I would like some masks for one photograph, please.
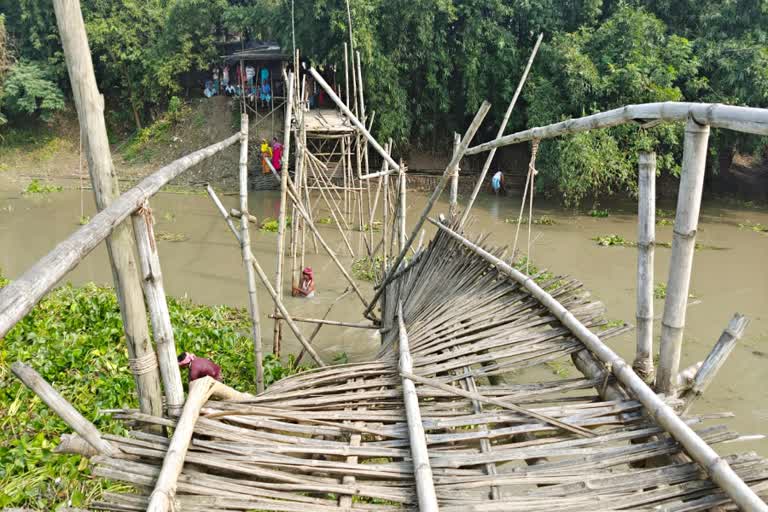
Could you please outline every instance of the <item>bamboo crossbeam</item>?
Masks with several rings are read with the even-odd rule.
[[[301,322],[335,326],[342,327],[348,327],[366,329],[371,329],[375,330],[379,328],[378,326],[368,323],[359,323],[339,321],[323,319],[306,318],[298,317],[293,317],[293,321]],[[270,318],[283,319],[282,315],[272,315],[271,313]]]
[[[545,139],[597,129],[607,128],[635,121],[645,123],[649,121],[684,122],[691,117],[696,123],[717,128],[723,128],[745,133],[768,135],[768,109],[717,104],[676,102],[660,102],[643,104],[629,105],[608,111],[526,130],[494,139],[488,142],[470,148],[465,154],[471,155],[501,147],[537,139]]]
[[[413,461],[413,469],[419,503],[419,510],[423,512],[435,512],[439,510],[429,458],[429,454],[415,385],[410,375],[413,370],[413,362],[409,348],[408,337],[404,320],[402,302],[398,302],[399,347],[399,364],[402,380],[402,392],[406,413],[411,452]]]
[[[241,139],[238,133],[222,141],[187,155],[163,167],[120,196],[109,206],[95,215],[88,224],[80,228],[67,238],[15,280],[0,290],[0,337],[4,336],[27,313],[71,270],[121,223],[142,204],[156,193],[163,186],[183,172],[207,158],[234,144]]]
[[[606,345],[567,309],[537,284],[534,280],[442,224],[431,219],[432,223],[481,257],[524,287],[537,299],[564,325],[601,361],[606,365],[614,375],[645,407],[657,424],[663,428],[678,441],[692,459],[701,465],[715,483],[743,510],[766,512],[768,507],[715,451],[692,430],[641,378],[636,375],[629,365]]]
[[[543,33],[540,33],[538,37],[520,80],[507,109],[496,136],[498,138],[502,137],[506,128],[519,96],[526,81],[531,67],[536,56],[541,43],[543,39]],[[464,210],[458,225],[460,231],[465,223],[473,205],[481,189],[488,171],[494,158],[497,148],[492,148],[487,156],[477,180],[475,186]]]
[[[639,157],[638,203],[638,251],[637,272],[636,353],[633,368],[639,376],[647,380],[652,377],[654,372],[653,349],[654,251],[655,238],[656,170],[656,153],[640,152]]]
[[[413,227],[411,234],[388,270],[386,270],[381,282],[381,286],[375,293],[373,298],[366,308],[364,315],[368,315],[375,306],[377,301],[406,255],[408,249],[413,243],[426,220],[432,208],[444,189],[447,181],[463,157],[471,141],[490,108],[490,103],[483,102],[466,132],[457,150],[452,157],[435,189],[425,205],[420,217]],[[394,168],[399,169],[399,165]]]
[[[371,134],[365,126],[341,100],[318,72],[313,67],[309,71],[315,80],[325,91],[328,95],[353,124],[368,141],[371,145],[392,168],[393,172],[399,170],[399,166],[391,156],[378,142]],[[364,179],[367,177],[358,176],[359,179]]]
[[[89,421],[85,418],[29,365],[16,361],[11,366],[12,372],[68,425],[99,453],[113,457],[119,456],[120,450],[111,445],[108,441],[104,440],[98,429]]]

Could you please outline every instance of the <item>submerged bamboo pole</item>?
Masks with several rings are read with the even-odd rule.
[[[497,138],[502,137],[506,128],[518,98],[527,79],[531,67],[543,38],[543,33],[540,33],[525,68],[520,80],[497,133]],[[472,193],[463,212],[462,216],[459,223],[459,229],[461,229],[466,221],[470,211],[481,189],[488,171],[494,158],[497,148],[493,148],[487,156]]]
[[[680,364],[682,341],[692,268],[704,177],[708,141],[710,130],[709,126],[699,124],[692,118],[688,118],[685,131],[682,169],[679,188],[669,273],[661,332],[659,365],[656,383],[657,390],[663,393],[670,394],[675,391]]]
[[[98,429],[82,415],[30,366],[18,361],[11,365],[12,372],[18,378],[61,418],[64,422],[100,453],[112,457],[119,456],[120,450],[112,445],[102,437]]]
[[[86,153],[97,209],[102,212],[120,196],[119,185],[114,170],[103,112],[104,101],[98,89],[79,0],[54,0],[54,8],[80,125],[86,136]],[[156,416],[162,415],[162,396],[160,376],[150,338],[144,300],[135,258],[135,245],[130,224],[118,223],[112,230],[106,243],[126,339],[129,361],[134,378],[141,411]]]
[[[147,201],[143,206],[131,216],[136,239],[142,284],[151,322],[166,402],[166,408],[169,415],[178,415],[184,403],[184,392],[177,357],[175,340],[162,278],[162,274],[153,225],[154,220]]]
[[[247,114],[243,112],[241,116],[241,141],[239,167],[239,194],[241,217],[240,237],[241,253],[246,272],[246,281],[248,292],[248,308],[251,321],[251,331],[254,347],[254,362],[256,370],[256,386],[259,393],[264,390],[263,351],[261,333],[259,307],[254,273],[251,263],[253,257],[251,253],[248,214],[248,172],[247,168],[248,152],[248,135],[249,127]]]
[[[398,305],[399,347],[399,367],[402,374],[402,391],[406,414],[414,474],[420,512],[435,512],[439,510],[429,458],[429,453],[415,386],[412,377],[406,376],[413,372],[413,366],[403,314],[402,301]]]
[[[638,375],[646,381],[652,378],[654,373],[653,350],[653,311],[655,220],[655,199],[656,157],[655,153],[640,152],[639,159],[638,236],[638,254],[637,273],[636,354],[633,364],[633,368]]]
[[[579,118],[568,120],[507,135],[473,147],[466,151],[466,155],[472,155],[500,147],[532,140],[552,138],[558,136],[611,127],[635,121],[646,123],[650,121],[673,122],[681,122],[693,118],[696,123],[717,128],[724,128],[744,133],[768,135],[768,109],[717,104],[677,102],[659,102],[624,106],[616,109]]]
[[[292,71],[287,78],[287,95],[284,124],[284,150],[281,163],[281,189],[278,222],[277,253],[277,265],[275,283],[275,287],[279,298],[282,299],[283,293],[283,271],[285,254],[285,240],[287,201],[287,178],[289,171],[289,163],[291,131],[291,121],[293,106],[293,96],[294,74]],[[274,323],[273,336],[273,353],[279,357],[281,349],[280,345],[282,333],[280,320],[276,319]]]
[[[405,257],[408,248],[413,243],[427,218],[432,208],[442,192],[450,175],[454,171],[467,149],[469,144],[490,108],[490,103],[483,102],[466,132],[457,151],[453,156],[436,187],[434,191],[428,200],[420,217],[415,224],[407,241],[401,249],[399,254],[394,260],[390,269],[383,277],[379,288],[365,310],[365,316],[370,313],[400,264]],[[399,166],[394,167],[399,170]]]
[[[522,273],[507,263],[491,254],[441,223],[429,219],[433,224],[493,265],[499,271],[513,279],[530,292],[532,296],[538,300],[594,354],[635,397],[644,407],[656,423],[676,439],[689,456],[705,470],[713,481],[740,507],[746,511],[768,512],[768,507],[715,451],[656,394],[641,378],[636,375],[629,365],[604,343],[559,302],[537,284],[533,278]]]

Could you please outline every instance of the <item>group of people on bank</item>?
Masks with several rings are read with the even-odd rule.
[[[215,66],[211,73],[211,77],[205,81],[203,93],[205,97],[210,98],[214,96],[221,95],[232,97],[243,97],[255,106],[262,106],[267,107],[272,103],[273,95],[269,68],[265,67],[258,69],[251,65],[238,65],[230,70],[230,66],[226,65],[221,68]],[[232,71],[235,77],[230,77]]]

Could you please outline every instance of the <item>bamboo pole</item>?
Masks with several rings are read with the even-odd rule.
[[[112,457],[118,457],[121,451],[107,441],[103,439],[98,429],[82,415],[30,366],[18,361],[11,365],[12,372],[49,407],[74,431],[100,453]]]
[[[402,391],[406,414],[414,474],[420,512],[435,512],[439,510],[429,458],[429,454],[415,385],[411,377],[404,376],[413,372],[413,363],[409,348],[408,338],[403,317],[402,302],[398,302],[399,344],[399,367],[402,374]]]
[[[293,320],[297,322],[312,323],[322,325],[328,325],[340,327],[346,327],[366,329],[371,329],[375,330],[380,328],[378,326],[368,323],[357,323],[323,319],[293,317]],[[280,314],[270,315],[271,318],[283,318]]]
[[[407,249],[413,243],[427,218],[432,208],[444,189],[448,178],[458,165],[466,150],[485,116],[490,108],[490,103],[483,102],[466,132],[457,151],[452,158],[445,170],[433,193],[430,197],[420,217],[414,226],[408,239],[400,251],[399,255],[395,258],[389,271],[383,276],[381,284],[365,311],[366,316],[370,313],[375,306],[376,302],[407,253]],[[400,166],[395,166],[398,171]]]
[[[241,141],[239,167],[239,190],[240,210],[243,214],[241,218],[240,237],[241,253],[246,272],[246,281],[248,292],[248,306],[251,323],[251,333],[254,345],[254,361],[256,372],[256,382],[257,392],[262,392],[264,388],[263,351],[258,300],[254,272],[250,263],[253,257],[251,253],[248,214],[248,172],[247,168],[248,152],[248,117],[247,113],[241,113]]]
[[[242,218],[242,214],[239,209],[231,208],[230,211],[230,216],[234,218],[240,219]],[[257,224],[258,224],[258,218],[248,213],[247,217],[250,223]]]
[[[86,137],[86,155],[98,211],[106,209],[120,196],[119,185],[113,165],[103,112],[104,101],[98,90],[79,0],[54,0],[54,9],[80,124]],[[153,348],[150,339],[146,310],[135,258],[135,245],[130,226],[126,222],[115,225],[107,242],[107,251],[109,256],[116,293],[119,303],[130,364],[133,372],[141,411],[153,415],[162,416],[162,394],[160,377]]]
[[[659,365],[656,383],[657,390],[670,395],[675,391],[677,375],[679,371],[683,334],[695,245],[705,170],[707,147],[710,130],[709,126],[699,124],[691,117],[686,125],[683,154],[682,170],[679,188],[669,273],[661,332]]]
[[[742,337],[745,330],[749,323],[748,319],[742,315],[735,314],[709,354],[703,362],[693,378],[693,382],[690,389],[685,397],[686,402],[682,414],[685,414],[691,407],[694,401],[700,397],[706,390],[714,379],[715,376],[735,347],[738,340]]]
[[[281,163],[281,189],[278,222],[277,253],[277,264],[275,286],[279,299],[283,298],[283,272],[285,253],[285,238],[287,203],[287,178],[289,171],[289,164],[291,129],[291,122],[293,106],[293,97],[294,73],[290,73],[287,78],[287,102],[284,123],[284,150]],[[273,353],[279,357],[281,349],[280,345],[282,333],[280,320],[276,319],[274,323],[273,336]]]
[[[383,223],[382,228],[383,262],[383,269],[386,274],[388,268],[389,256],[387,240],[388,236],[389,222],[389,175],[386,174],[382,176],[383,182]]]
[[[183,157],[160,169],[123,194],[105,209],[97,213],[88,224],[84,225],[63,241],[26,271],[22,275],[0,290],[0,338],[6,335],[11,328],[20,320],[70,271],[86,256],[112,233],[115,228],[123,223],[139,205],[152,196],[164,185],[187,169],[237,142],[240,136],[236,134],[229,138]]]
[[[348,47],[346,42],[344,42],[343,45],[344,58],[345,74],[345,91],[346,104],[349,105],[350,101],[350,96],[349,92],[350,88],[349,81],[349,66],[348,51]]]
[[[451,218],[456,217],[458,210],[458,190],[460,166],[457,165],[456,169],[451,177],[449,205],[449,214]],[[455,154],[460,143],[460,135],[454,131],[453,150],[453,154]]]
[[[442,224],[431,219],[432,223],[494,266],[499,271],[509,276],[530,292],[533,297],[537,299],[594,354],[635,397],[646,409],[656,423],[676,439],[690,457],[704,469],[713,481],[740,507],[746,511],[768,511],[768,507],[715,451],[692,430],[641,378],[636,375],[629,365],[606,345],[567,309],[537,284],[534,280]]]
[[[358,86],[359,105],[359,109],[360,117],[363,123],[367,123],[367,118],[365,109],[364,96],[362,75],[361,68],[361,58],[359,49],[356,52],[356,63]]]
[[[540,33],[535,44],[520,80],[497,133],[497,139],[503,136],[515,105],[525,83],[533,62],[543,39],[543,33]],[[459,222],[459,229],[461,229],[466,221],[470,211],[481,189],[488,171],[494,158],[497,148],[493,148],[487,156],[477,181]]]
[[[400,162],[399,181],[399,218],[398,241],[399,250],[403,251],[405,246],[406,238],[406,212],[407,208],[406,197],[406,176],[405,167],[402,161]]]
[[[286,322],[299,341],[315,360],[319,366],[325,366],[324,362],[303,335],[285,306],[279,298],[275,289],[270,282],[266,274],[253,254],[249,246],[244,249],[248,252],[248,262],[270,295],[280,315]],[[209,188],[209,194],[225,220],[228,226],[238,242],[243,246],[241,236],[232,220],[227,215],[226,211],[213,190]]]
[[[656,157],[655,153],[641,152],[639,156],[638,239],[637,298],[637,308],[636,321],[637,325],[636,354],[633,364],[633,368],[640,377],[647,381],[652,379],[654,371],[653,352],[653,312],[655,217],[655,198]]]
[[[389,164],[393,168],[393,172],[399,170],[399,166],[370,133],[365,126],[340,99],[322,77],[314,68],[310,68],[309,72],[326,92],[331,99],[336,103],[339,108],[349,119],[352,123],[365,137],[374,148]],[[373,177],[373,175],[363,177],[358,175],[358,179],[367,179]]]
[[[635,121],[645,123],[652,121],[671,122],[682,122],[692,118],[699,124],[741,132],[768,136],[768,109],[717,104],[676,102],[661,102],[625,106],[612,110],[531,129],[504,136],[471,148],[466,152],[468,156],[500,147],[536,139],[545,139],[597,129],[607,128]]]
[[[139,267],[145,297],[150,316],[159,365],[166,401],[166,408],[169,415],[178,415],[184,403],[184,392],[177,357],[175,340],[162,278],[162,274],[153,225],[154,221],[148,201],[131,216],[137,244]]]

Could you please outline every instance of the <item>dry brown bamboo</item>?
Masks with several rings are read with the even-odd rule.
[[[29,365],[16,361],[11,366],[12,372],[68,425],[93,447],[99,453],[113,457],[119,456],[120,451],[104,439],[96,427],[86,419]]]
[[[402,302],[398,302],[399,348],[399,366],[402,378],[402,392],[407,421],[414,476],[416,485],[420,511],[435,512],[439,510],[437,500],[423,424],[416,389],[411,374],[413,366],[403,314]]]
[[[248,172],[247,168],[248,152],[248,134],[249,130],[248,117],[247,113],[241,113],[241,139],[239,169],[239,190],[240,210],[243,214],[241,218],[240,235],[239,239],[241,248],[241,254],[246,272],[246,280],[248,295],[248,307],[251,323],[251,334],[254,346],[254,361],[256,372],[256,382],[257,392],[262,392],[264,388],[263,349],[261,336],[260,317],[254,272],[251,262],[253,257],[250,247],[248,200]]]
[[[689,456],[703,467],[710,477],[736,504],[746,511],[768,511],[768,507],[715,451],[700,437],[639,377],[634,373],[629,365],[606,345],[568,310],[559,302],[543,289],[532,279],[439,222],[431,221],[439,228],[490,263],[524,287],[537,299],[564,325],[600,360],[606,365],[614,375],[646,408],[656,423],[667,431],[686,451]]]
[[[81,129],[85,136],[85,148],[97,209],[103,212],[120,197],[118,180],[115,175],[103,112],[104,101],[98,89],[79,0],[55,0],[54,9]],[[155,363],[154,369],[149,363],[155,358],[150,338],[144,300],[136,264],[134,239],[130,224],[121,222],[113,226],[107,241],[107,249],[124,329],[129,358],[131,362],[141,411],[157,415],[162,415],[162,395],[160,374]]]
[[[457,151],[452,157],[434,191],[428,200],[421,215],[415,224],[408,239],[393,262],[391,267],[383,277],[381,282],[381,286],[375,293],[373,298],[367,307],[364,314],[367,316],[375,306],[377,301],[406,255],[408,249],[413,243],[427,218],[432,208],[442,192],[450,175],[452,174],[462,158],[469,144],[490,108],[490,103],[483,102],[466,132]],[[399,166],[394,167],[399,170]]]
[[[597,129],[607,128],[636,121],[646,123],[650,121],[673,122],[683,122],[691,118],[698,124],[719,128],[724,128],[744,133],[768,135],[768,109],[717,104],[676,102],[659,102],[624,106],[616,109],[579,118],[534,128],[497,138],[469,149],[466,154],[471,155],[497,148],[536,139],[540,140]]]
[[[696,234],[702,195],[708,142],[710,130],[709,126],[698,124],[693,118],[689,118],[686,125],[683,152],[683,159],[673,233],[672,250],[661,332],[659,360],[656,388],[661,392],[668,394],[674,393],[677,383],[677,375],[679,371],[682,342],[695,247]]]
[[[502,137],[522,89],[526,81],[531,67],[543,38],[543,33],[540,33],[535,44],[520,80],[497,133],[497,138]],[[492,148],[484,163],[472,193],[462,214],[459,224],[459,229],[461,230],[481,189],[488,171],[489,170],[497,148]]]
[[[146,301],[149,312],[165,396],[168,415],[179,415],[184,402],[184,392],[177,358],[175,341],[163,283],[161,268],[153,226],[154,221],[148,201],[133,215],[132,219],[139,260],[139,268]]]
[[[639,156],[638,201],[638,254],[637,273],[636,354],[632,366],[636,373],[647,382],[653,378],[654,371],[653,352],[654,248],[655,239],[656,159],[655,153],[641,152]]]

